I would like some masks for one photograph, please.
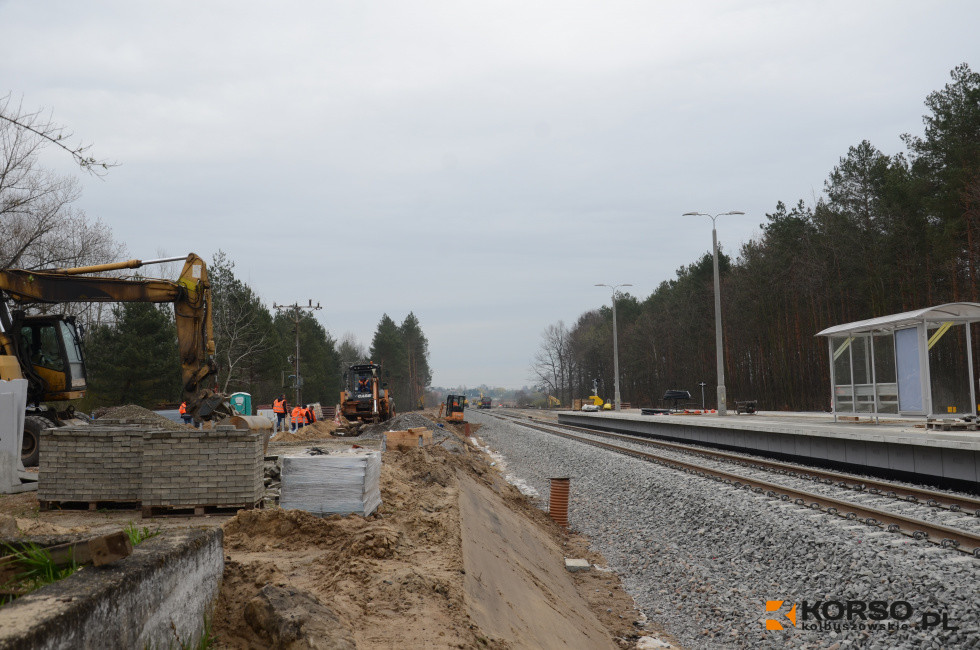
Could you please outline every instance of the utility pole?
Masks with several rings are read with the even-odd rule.
[[[295,390],[295,399],[294,406],[298,405],[302,405],[301,396],[302,379],[300,373],[300,348],[299,325],[303,310],[313,311],[322,309],[319,303],[313,305],[311,298],[306,306],[300,305],[296,303],[292,305],[278,305],[274,303],[273,307],[277,312],[284,311],[292,311],[292,318],[294,326],[295,338],[294,372]]]

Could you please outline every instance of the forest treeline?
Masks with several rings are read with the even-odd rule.
[[[742,245],[734,259],[722,250],[720,258],[725,373],[729,401],[757,398],[764,409],[824,410],[830,408],[829,365],[826,340],[813,335],[828,326],[955,301],[978,301],[978,266],[980,262],[980,76],[965,63],[952,70],[950,83],[926,97],[923,134],[902,136],[906,151],[889,156],[866,140],[851,147],[831,171],[815,204],[777,202],[756,238]],[[680,269],[646,298],[619,293],[616,298],[622,400],[637,405],[659,404],[665,389],[686,389],[700,402],[699,382],[706,382],[707,404],[713,405],[716,385],[712,256],[710,252]],[[565,402],[591,393],[593,379],[599,379],[601,395],[613,398],[612,308],[604,307],[583,314],[570,327],[561,321],[546,328],[530,368],[537,385]]]

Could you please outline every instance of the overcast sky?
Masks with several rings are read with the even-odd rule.
[[[778,202],[813,201],[838,159],[865,138],[889,155],[903,150],[901,133],[921,134],[924,97],[949,81],[949,70],[963,61],[980,68],[980,2],[742,1],[694,2],[551,1],[140,2],[0,0],[0,95],[10,92],[28,109],[47,108],[99,156],[122,163],[102,180],[83,176],[79,209],[106,222],[135,258],[196,252],[208,260],[221,248],[235,261],[237,273],[269,303],[321,302],[317,317],[336,338],[350,330],[367,346],[383,312],[399,322],[413,310],[430,341],[434,386],[529,384],[529,363],[545,326],[608,303],[609,291],[592,285],[630,283],[641,298],[711,248],[710,220],[680,214],[740,210],[747,215],[718,218],[719,241],[731,253],[754,235]],[[68,157],[48,151],[49,166],[72,173]]]

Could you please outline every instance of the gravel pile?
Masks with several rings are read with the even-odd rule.
[[[454,434],[418,412],[407,412],[396,416],[387,422],[367,425],[361,428],[358,436],[351,440],[362,439],[368,439],[372,440],[381,439],[386,431],[406,430],[411,428],[424,427],[433,432],[433,442],[453,451],[462,451],[463,445]]]
[[[713,481],[555,437],[477,413],[471,420],[483,424],[478,435],[505,458],[509,473],[525,481],[547,499],[549,476],[571,476],[570,523],[587,535],[621,577],[643,613],[690,648],[927,648],[980,648],[980,612],[977,608],[977,585],[980,581],[980,559],[830,516]],[[803,602],[851,601],[908,602],[913,615],[906,620],[814,620],[803,620]],[[947,615],[951,631],[940,625],[925,630],[920,623],[925,612]],[[794,602],[797,606],[797,627],[793,627],[784,614]],[[772,632],[765,629],[766,618],[780,621],[786,629]],[[774,614],[766,614],[766,601],[786,601]],[[828,606],[825,613],[836,615],[836,607]],[[904,606],[897,605],[896,614],[905,615]],[[898,629],[867,629],[879,625]],[[808,629],[819,624],[827,629]]]
[[[393,418],[385,422],[365,425],[360,429],[359,436],[370,439],[379,439],[383,436],[384,432],[391,431],[404,430],[417,427],[425,427],[436,432],[440,430],[432,421],[420,414],[412,412],[397,415]]]

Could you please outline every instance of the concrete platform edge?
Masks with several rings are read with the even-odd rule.
[[[20,648],[54,649],[85,648],[167,648],[176,643],[173,627],[183,643],[193,647],[204,626],[205,615],[210,616],[219,590],[224,564],[221,528],[213,528],[168,532],[147,540],[134,549],[133,555],[110,565],[84,568],[70,577],[29,594],[0,609],[0,650]]]

